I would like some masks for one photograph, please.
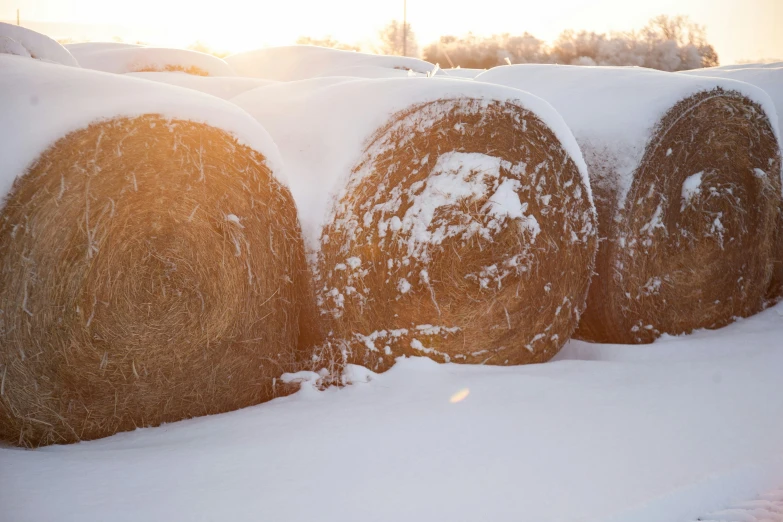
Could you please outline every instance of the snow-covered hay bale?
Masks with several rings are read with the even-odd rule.
[[[79,57],[79,64],[84,68],[119,74],[137,72],[179,72],[199,76],[236,76],[235,72],[224,60],[208,54],[190,50],[165,48],[139,47],[113,47],[81,53]]]
[[[78,60],[82,54],[91,54],[95,52],[101,52],[107,50],[116,49],[131,48],[146,47],[146,45],[123,42],[107,41],[87,41],[83,42],[64,43],[64,47]]]
[[[583,307],[596,249],[595,213],[581,155],[569,131],[552,108],[538,99],[516,90],[452,80],[409,79],[358,80],[314,89],[291,96],[270,97],[265,87],[233,99],[267,126],[281,148],[301,215],[306,241],[312,250],[318,302],[330,343],[342,350],[348,360],[378,370],[388,369],[399,355],[427,356],[441,362],[519,364],[544,361],[554,356],[572,334]],[[307,131],[292,133],[291,121]]]
[[[79,67],[76,59],[61,44],[47,36],[26,28],[6,23],[0,21],[0,54],[7,54],[21,56],[38,60],[70,66]]]
[[[746,82],[761,88],[771,97],[776,109],[778,130],[783,132],[783,68],[779,62],[778,67],[766,67],[760,66],[756,67],[738,66],[734,69],[728,67],[703,69],[683,72],[685,74],[733,79]],[[776,233],[774,266],[772,279],[769,291],[769,299],[776,300],[783,298],[783,196],[781,202]]]
[[[148,82],[52,66],[21,68],[5,59],[0,64],[9,75],[0,79],[0,128],[9,128],[21,120],[32,126],[46,121],[61,137],[50,144],[49,136],[23,135],[0,145],[0,192],[5,197],[0,212],[0,441],[28,446],[93,439],[120,431],[240,408],[267,400],[284,391],[275,378],[295,368],[302,304],[308,297],[305,258],[295,206],[286,184],[275,175],[279,159],[260,126],[238,109],[213,97]],[[62,114],[65,107],[79,107],[89,100],[93,114]],[[35,96],[41,110],[21,102]],[[2,154],[18,154],[22,159],[9,162]],[[97,92],[112,92],[114,96],[101,98]]]
[[[240,76],[244,76],[283,81],[301,80],[328,75],[340,75],[340,71],[350,67],[376,67],[404,72],[411,71],[422,74],[443,74],[435,65],[419,59],[407,57],[378,55],[305,45],[264,48],[228,56],[225,60]]]
[[[741,82],[691,77],[641,69],[546,66],[513,66],[494,69],[479,76],[477,80],[515,86],[541,96],[551,102],[573,130],[587,161],[599,216],[599,228],[602,241],[587,306],[576,336],[593,341],[627,343],[650,342],[663,333],[678,334],[701,328],[716,328],[762,309],[772,270],[774,230],[780,191],[780,157],[771,101],[763,91]]]
[[[275,81],[234,76],[230,77],[209,77],[171,72],[140,72],[136,73],[128,73],[128,76],[184,87],[215,96],[227,100],[254,88],[261,87],[276,83]]]

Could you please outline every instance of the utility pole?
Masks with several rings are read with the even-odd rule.
[[[20,26],[20,9],[17,9],[17,26]]]
[[[403,0],[404,2],[404,9],[403,30],[403,56],[407,56],[407,0]]]

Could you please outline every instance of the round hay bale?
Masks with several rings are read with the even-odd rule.
[[[239,75],[281,81],[293,81],[325,76],[343,75],[355,76],[352,72],[346,73],[345,68],[359,67],[365,71],[357,76],[365,76],[367,67],[400,70],[403,75],[408,71],[426,75],[444,75],[434,64],[415,58],[396,56],[388,56],[334,49],[308,45],[295,45],[259,49],[230,55],[225,60]]]
[[[88,48],[83,52],[79,53],[79,64],[84,68],[120,74],[138,72],[181,72],[197,76],[211,76],[232,77],[236,75],[232,67],[220,58],[208,54],[190,50],[180,49],[145,47],[120,47],[96,48],[92,49]]]
[[[623,68],[588,68],[553,66],[517,67],[502,67],[479,76],[479,80],[517,86],[548,99],[570,124],[585,155],[596,200],[602,241],[584,315],[575,336],[592,342],[649,343],[662,334],[682,334],[698,328],[717,328],[763,309],[773,266],[773,245],[780,190],[780,158],[778,141],[769,117],[771,102],[762,91],[742,83]]]
[[[275,181],[259,153],[243,146],[225,132],[196,123],[147,116],[95,124],[58,140],[16,183],[0,215],[0,365],[2,373],[0,440],[31,446],[87,440],[130,429],[241,408],[275,397],[274,378],[293,368],[299,331],[297,305],[302,298],[297,275],[305,269],[295,207],[287,189]]]
[[[777,123],[778,132],[783,132],[783,68],[781,63],[764,65],[760,64],[752,64],[756,67],[750,67],[746,65],[728,66],[717,68],[702,69],[691,71],[685,71],[681,74],[724,78],[742,81],[760,87],[769,95],[775,105],[778,117]],[[775,242],[775,250],[773,273],[767,297],[773,302],[778,301],[783,297],[783,195],[780,203]]]
[[[52,63],[76,67],[79,66],[75,58],[61,44],[47,36],[29,29],[7,23],[0,22],[0,54],[5,54],[21,56]]]
[[[439,362],[520,364],[545,361],[554,356],[571,335],[582,311],[597,246],[594,208],[579,152],[567,130],[550,107],[519,91],[453,80],[410,79],[362,80],[318,88],[306,95],[271,99],[262,87],[233,100],[263,122],[280,145],[311,246],[318,302],[329,344],[341,351],[346,360],[379,371],[387,370],[398,356],[427,356]],[[278,113],[318,130],[352,107],[352,133],[335,132],[292,135]],[[327,190],[317,193],[306,189],[316,177]]]
[[[290,391],[275,380],[283,373],[296,370],[303,306],[310,299],[303,245],[295,207],[288,188],[277,178],[258,138],[253,149],[222,128],[174,117],[147,115],[104,119],[72,131],[46,148],[13,183],[0,208],[0,441],[30,447],[92,439],[126,430],[231,410],[258,403]],[[167,101],[171,87],[119,77],[45,65],[16,71],[0,81],[0,90],[10,104],[19,105],[19,97],[35,93],[45,107],[92,96],[89,89],[116,90],[117,98],[90,97],[108,115],[117,110],[117,99],[129,113]],[[216,120],[238,118],[228,129],[261,134],[264,130],[240,110],[209,96],[174,88],[180,101],[204,102],[190,108],[172,108],[172,113],[195,116],[225,107]],[[46,116],[28,107],[26,121],[35,126]],[[121,89],[134,89],[142,97],[129,105]],[[0,116],[0,127],[16,120],[13,112]],[[69,124],[81,122],[84,117],[74,112]],[[52,113],[51,121],[56,127],[64,124]]]

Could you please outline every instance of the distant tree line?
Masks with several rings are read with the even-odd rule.
[[[638,31],[610,33],[566,30],[550,45],[528,33],[514,35],[507,33],[488,36],[479,36],[469,33],[463,36],[447,35],[419,50],[415,34],[408,23],[406,54],[448,67],[476,68],[483,69],[505,64],[540,63],[552,63],[578,65],[640,66],[667,71],[678,71],[719,65],[718,54],[706,40],[704,28],[682,16],[671,17],[663,15],[650,20],[644,28]],[[377,42],[369,48],[342,43],[330,37],[322,39],[300,38],[297,43],[353,50],[362,50],[392,55],[403,55],[403,25],[395,19],[379,31]]]
[[[331,36],[316,38],[305,36],[298,38],[297,43],[354,51],[362,51],[380,54],[418,57],[441,66],[485,69],[506,64],[545,63],[576,65],[589,65],[638,66],[668,71],[679,71],[719,65],[718,55],[712,45],[707,42],[704,28],[686,17],[661,15],[650,20],[645,27],[637,31],[605,33],[565,30],[551,45],[526,32],[520,35],[506,33],[487,36],[478,36],[471,33],[461,36],[445,35],[421,49],[410,23],[405,29],[401,21],[393,20],[382,28],[373,41],[360,44],[342,42]],[[213,49],[203,42],[197,41],[188,48],[222,57],[231,54],[227,51]],[[60,42],[70,43],[69,39]]]

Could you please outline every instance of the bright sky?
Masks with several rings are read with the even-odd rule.
[[[238,51],[266,45],[290,44],[303,34],[318,37],[329,35],[347,42],[369,41],[384,23],[394,18],[402,19],[403,0],[285,0],[270,2],[255,0],[134,0],[121,2],[113,0],[0,0],[0,19],[13,20],[19,7],[23,24],[56,37],[103,39],[119,36],[126,40],[139,39],[163,45],[185,46],[199,39],[217,48]],[[408,0],[408,18],[422,45],[444,34],[461,34],[471,31],[477,34],[508,32],[520,34],[526,31],[549,42],[568,28],[607,32],[642,28],[648,19],[659,14],[687,15],[706,28],[709,42],[714,45],[724,65],[744,59],[783,58],[783,0]],[[33,21],[57,22],[37,26]]]

